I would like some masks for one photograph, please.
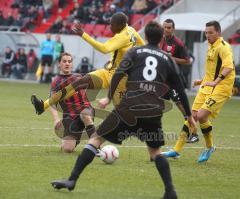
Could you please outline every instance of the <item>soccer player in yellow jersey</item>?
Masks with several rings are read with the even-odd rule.
[[[135,30],[135,29],[127,25],[127,17],[124,13],[120,12],[112,16],[110,24],[111,30],[115,35],[104,43],[99,42],[94,39],[84,32],[80,24],[75,24],[73,31],[96,49],[104,54],[111,53],[111,60],[106,64],[104,68],[96,70],[96,71],[89,73],[82,78],[64,88],[58,92],[53,95],[48,99],[44,103],[42,100],[38,100],[34,94],[31,99],[34,106],[37,114],[40,114],[46,110],[50,105],[55,104],[60,101],[68,98],[73,95],[78,88],[98,89],[103,88],[108,88],[110,84],[113,75],[120,62],[127,51],[134,46],[139,46],[144,45],[144,40],[140,36]],[[126,77],[120,83],[117,89],[116,95],[114,97],[115,104],[119,103],[122,94],[124,93],[125,87]]]
[[[235,69],[233,61],[233,54],[230,46],[221,36],[221,27],[218,21],[211,21],[206,23],[205,34],[209,44],[207,54],[205,68],[205,75],[203,79],[194,81],[193,86],[201,85],[192,106],[192,114],[195,120],[199,122],[201,130],[205,139],[206,145],[206,149],[201,154],[198,160],[199,163],[207,161],[212,153],[215,151],[213,140],[212,125],[209,118],[215,118],[219,113],[222,107],[227,100],[231,97],[235,76]],[[183,147],[188,134],[191,130],[189,127],[189,123],[186,121],[184,124],[182,131],[178,140],[173,150],[162,153],[167,157],[172,157],[174,158],[179,157],[179,153]]]

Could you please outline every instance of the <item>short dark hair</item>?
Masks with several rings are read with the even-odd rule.
[[[206,27],[213,26],[214,28],[217,32],[221,32],[221,27],[219,22],[214,20],[212,21],[210,21],[206,23]]]
[[[163,29],[161,25],[157,22],[156,21],[153,21],[149,22],[146,26],[144,31],[145,33],[146,38],[149,44],[158,45],[160,42],[163,36]]]
[[[62,53],[61,54],[59,57],[58,60],[60,63],[62,58],[64,56],[70,56],[72,61],[73,59],[73,58],[71,54],[66,52]]]
[[[175,22],[171,19],[169,18],[164,21],[164,22],[168,23],[172,23],[173,28],[175,29]]]
[[[122,12],[118,12],[114,14],[111,19],[112,20],[118,24],[119,25],[126,25],[128,21],[128,19],[127,15]]]

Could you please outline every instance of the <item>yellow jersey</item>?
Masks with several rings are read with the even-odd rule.
[[[202,83],[214,81],[221,73],[224,67],[225,68],[229,68],[233,69],[230,74],[229,74],[220,82],[219,82],[215,88],[207,86],[201,87],[200,88],[200,92],[202,92],[205,94],[211,94],[214,90],[214,93],[218,93],[222,95],[226,95],[230,96],[232,93],[233,86],[235,78],[235,70],[233,58],[233,55],[231,47],[221,36],[220,38],[219,38],[212,44],[209,43],[208,48],[207,55],[205,63],[205,75],[203,79]]]
[[[108,69],[113,69],[115,70],[119,65],[123,57],[127,51],[131,48],[135,46],[140,46],[144,45],[144,41],[141,37],[136,31],[135,29],[127,25],[126,26],[120,33],[117,33],[111,38],[104,43],[99,42],[94,39],[87,34],[88,33],[83,33],[82,38],[95,48],[97,50],[105,54],[110,53],[111,53],[111,59],[106,67]]]

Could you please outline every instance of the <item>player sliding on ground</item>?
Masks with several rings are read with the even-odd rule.
[[[57,189],[65,188],[73,190],[79,177],[87,166],[92,162],[97,152],[97,148],[106,140],[116,144],[121,144],[124,140],[133,135],[146,143],[149,154],[154,161],[157,169],[161,177],[165,187],[164,199],[177,199],[177,195],[172,180],[169,164],[166,158],[161,155],[160,147],[164,144],[164,140],[161,122],[162,115],[166,106],[163,99],[161,97],[167,92],[169,87],[176,90],[179,94],[181,102],[186,112],[187,120],[191,126],[195,127],[195,122],[192,116],[187,97],[182,83],[179,76],[176,64],[168,54],[160,50],[158,46],[163,34],[163,30],[160,24],[156,22],[150,22],[145,29],[145,36],[148,44],[144,46],[133,48],[125,55],[112,79],[108,95],[109,96],[98,101],[100,108],[105,108],[111,101],[119,83],[124,76],[128,75],[126,96],[125,94],[120,103],[107,117],[101,124],[95,133],[91,137],[77,160],[69,178],[65,180],[59,180],[52,182],[52,186]]]
[[[82,78],[80,78],[66,87],[55,93],[47,100],[44,103],[42,100],[38,100],[36,96],[32,96],[32,103],[34,104],[37,114],[41,114],[50,106],[64,99],[66,99],[73,95],[78,88],[99,89],[103,88],[108,88],[110,84],[113,75],[120,62],[127,51],[134,46],[139,46],[144,45],[144,40],[140,36],[133,28],[128,26],[127,23],[128,18],[125,14],[120,12],[113,15],[110,24],[111,30],[115,35],[107,41],[105,43],[101,43],[97,41],[84,32],[80,24],[75,24],[73,31],[81,37],[96,49],[101,52],[106,54],[111,52],[111,59],[105,66],[105,68],[96,70],[96,71],[89,73]],[[116,93],[114,97],[114,102],[119,103],[120,100],[125,90],[125,86],[126,78],[124,78],[118,86]]]
[[[195,120],[199,121],[201,130],[205,139],[206,145],[206,150],[203,151],[199,157],[198,161],[199,163],[207,161],[215,150],[213,140],[212,125],[209,118],[215,118],[219,113],[222,107],[227,100],[231,97],[235,78],[235,72],[234,67],[232,50],[230,46],[221,36],[221,27],[218,21],[211,21],[206,24],[205,33],[209,45],[207,53],[205,68],[206,73],[203,79],[201,80],[194,81],[194,86],[200,86],[197,96],[195,98],[192,108],[192,113]],[[167,157],[172,157],[174,158],[179,157],[179,153],[182,149],[185,143],[190,130],[188,121],[185,121],[183,129],[177,142],[173,150],[162,153]]]
[[[62,111],[62,117],[60,120],[58,113],[57,108],[54,104],[50,109],[54,120],[56,134],[62,139],[61,150],[64,152],[69,153],[73,152],[75,148],[80,142],[84,128],[86,131],[89,138],[94,131],[95,133],[95,127],[93,123],[94,111],[86,95],[85,90],[79,89],[72,97],[71,97],[66,100],[60,102],[59,105]],[[59,60],[59,73],[53,80],[51,84],[50,95],[52,95],[63,87],[74,81],[79,78],[81,78],[80,74],[72,74],[73,63],[73,59],[71,54],[65,52],[60,55]]]

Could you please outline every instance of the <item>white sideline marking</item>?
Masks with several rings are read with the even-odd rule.
[[[15,126],[17,127],[11,126],[0,126],[0,129],[22,129],[37,130],[49,130],[54,129],[49,127],[44,128],[40,127],[42,128],[38,127],[29,127],[17,126],[19,127]]]
[[[54,145],[48,144],[50,145],[42,144],[34,144],[36,145],[32,144],[0,144],[0,147],[44,147],[42,148],[47,147],[60,147],[60,145]],[[121,146],[117,146],[120,148],[146,148],[146,146],[142,145],[125,145]],[[240,147],[216,147],[216,149],[227,150],[240,150]],[[202,149],[205,147],[200,147],[197,146],[193,147],[183,147],[186,149]],[[167,149],[172,148],[169,146],[166,146],[162,148]]]
[[[40,127],[32,127],[16,126],[0,126],[0,129],[19,129],[34,130],[52,130],[53,132],[54,127],[44,127],[46,128]],[[240,138],[240,136],[232,135],[226,134],[228,135],[221,135],[215,134],[216,137],[225,137],[236,138]],[[175,134],[179,135],[179,132],[175,133],[177,132],[168,132],[164,131],[165,134],[168,135]]]

